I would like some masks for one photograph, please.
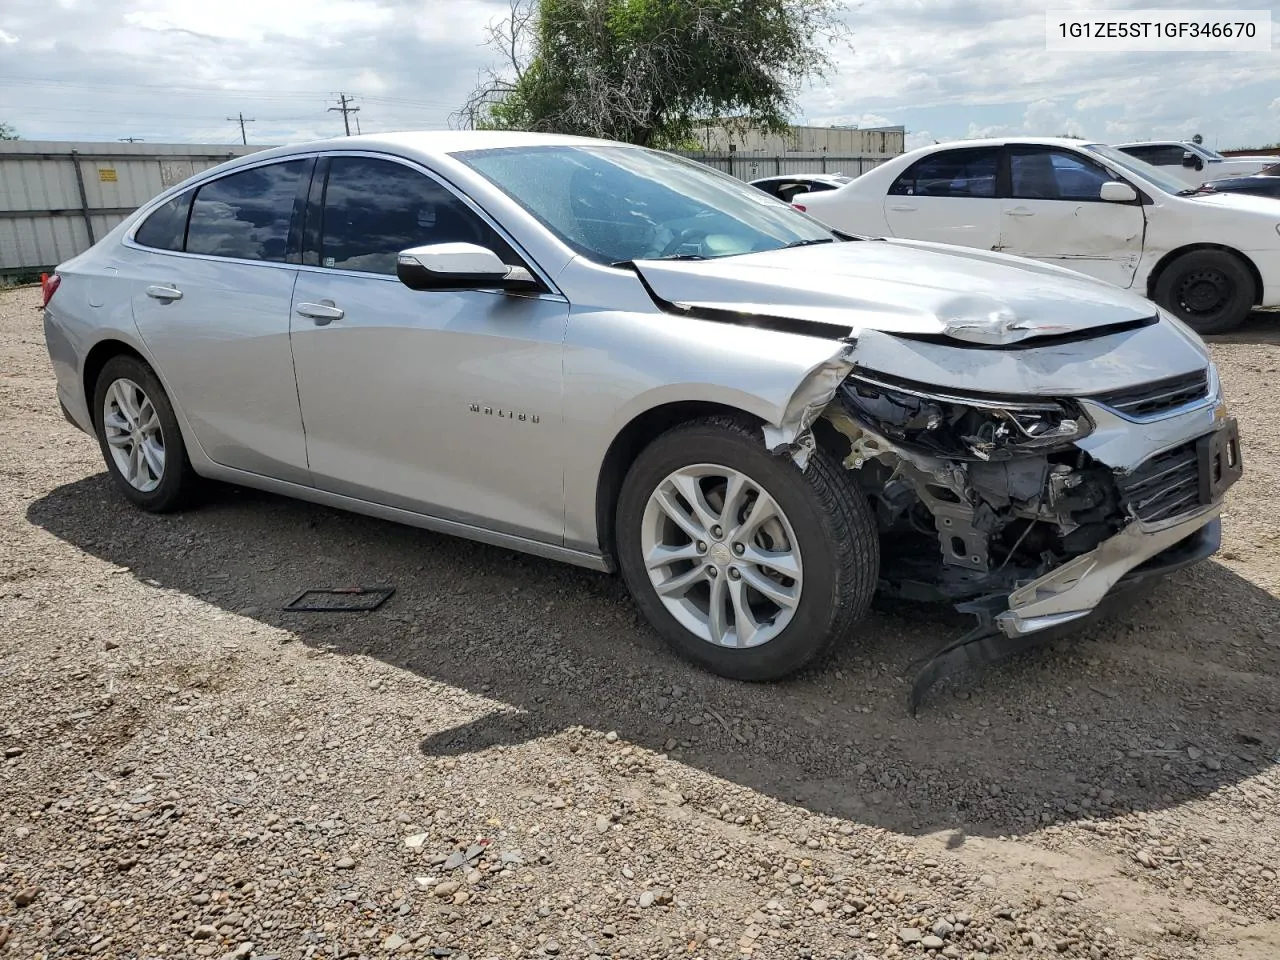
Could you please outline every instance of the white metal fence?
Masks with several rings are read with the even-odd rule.
[[[17,141],[0,141],[0,277],[47,269],[87,249],[136,208],[166,188],[230,158],[263,148],[216,145]]]
[[[173,184],[231,158],[260,150],[262,146],[18,141],[4,141],[0,143],[0,278],[37,272],[51,268],[87,249],[139,206]],[[771,175],[807,173],[842,173],[854,177],[891,158],[886,155],[833,156],[823,153],[790,153],[776,156],[745,152],[683,154],[747,181]]]

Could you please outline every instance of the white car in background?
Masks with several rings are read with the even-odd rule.
[[[1271,199],[1230,193],[1198,193],[1159,169],[1105,144],[1058,138],[1002,138],[948,143],[921,148],[884,163],[837,190],[796,196],[793,205],[842,232],[866,236],[882,236],[959,245],[1031,258],[1088,275],[1151,298],[1201,333],[1218,333],[1237,327],[1255,306],[1280,306],[1280,211]]]
[[[1115,145],[1117,149],[1139,160],[1156,167],[1191,186],[1198,186],[1208,180],[1254,175],[1277,160],[1272,156],[1226,157],[1210,149],[1192,142],[1174,141],[1150,141]]]

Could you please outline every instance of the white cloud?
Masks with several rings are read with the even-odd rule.
[[[483,47],[486,25],[508,9],[505,0],[163,0],[60,0],[45,5],[0,2],[0,99],[5,119],[26,137],[230,141],[239,130],[223,118],[242,111],[256,118],[248,132],[260,142],[282,142],[341,132],[340,116],[327,111],[337,90],[358,96],[363,130],[445,126],[494,52]],[[1200,54],[1046,53],[1043,12],[1063,0],[848,0],[852,48],[836,52],[837,68],[824,81],[801,92],[801,120],[812,123],[906,124],[910,144],[997,133],[1071,133],[1113,140],[1199,133],[1222,146],[1278,140],[1280,64],[1272,54]],[[1204,0],[1161,0],[1160,7],[1204,8]],[[1142,0],[1113,0],[1108,6],[1138,7]]]

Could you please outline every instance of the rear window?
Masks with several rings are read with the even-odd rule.
[[[311,161],[300,159],[253,168],[220,178],[200,187],[196,193],[187,233],[186,252],[240,259],[285,262],[291,222],[301,178]]]

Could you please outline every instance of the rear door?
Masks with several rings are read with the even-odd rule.
[[[1008,197],[1002,201],[1001,248],[1004,252],[1036,259],[1075,270],[1124,288],[1131,287],[1143,247],[1145,220],[1141,198],[1122,204],[1100,199],[1101,185],[1116,179],[1111,173],[1091,159],[1066,148],[1017,144],[1007,147],[1009,170]]]
[[[133,313],[139,332],[155,359],[171,395],[186,416],[202,449],[215,463],[298,483],[309,483],[304,438],[289,340],[289,310],[297,269],[289,260],[299,241],[299,219],[314,160],[306,158],[260,164],[210,181],[160,208],[140,226],[131,243],[141,255],[132,259]]]
[[[992,250],[999,242],[1000,201],[996,190],[1000,148],[983,147],[947,150],[927,155],[906,169],[890,187],[885,199],[884,214],[891,233],[897,237],[946,243]]]

